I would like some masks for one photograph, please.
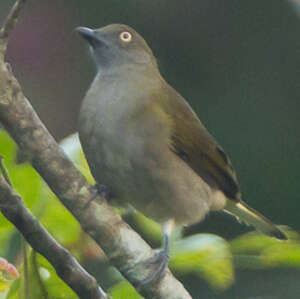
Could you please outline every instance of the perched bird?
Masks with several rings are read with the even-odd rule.
[[[159,278],[168,264],[168,237],[174,225],[188,225],[202,220],[210,210],[224,210],[234,215],[263,233],[283,240],[286,236],[270,221],[242,201],[238,181],[230,160],[222,148],[209,133],[184,98],[164,80],[159,71],[155,57],[143,37],[127,25],[113,24],[96,30],[80,26],[76,29],[90,46],[91,52],[97,66],[97,74],[87,93],[82,105],[79,118],[79,137],[91,171],[97,183],[106,185],[117,201],[130,204],[145,215],[163,224],[164,238],[164,248],[157,256],[157,268],[147,282]]]

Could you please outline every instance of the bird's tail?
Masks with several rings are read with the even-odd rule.
[[[224,209],[228,212],[247,224],[255,227],[259,231],[265,234],[282,240],[286,240],[287,238],[284,233],[279,230],[277,226],[272,223],[271,221],[255,210],[247,205],[247,204],[241,201],[237,202],[231,201],[233,200],[228,200],[226,205]]]

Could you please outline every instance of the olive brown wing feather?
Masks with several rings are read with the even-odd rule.
[[[170,146],[172,151],[180,157],[201,177],[216,189],[220,189],[227,197],[235,201],[239,201],[240,194],[238,181],[229,158],[223,150],[209,133],[199,119],[187,102],[174,90],[171,87],[168,92],[168,96],[163,102],[165,112],[171,120],[172,125]]]
[[[189,105],[175,90],[170,87],[167,98],[166,96],[162,102],[164,111],[168,116],[172,124],[170,149],[187,163],[201,178],[205,180],[214,188],[221,190],[229,200],[225,208],[229,212],[248,224],[253,226],[260,231],[271,236],[281,239],[286,239],[286,237],[272,222],[256,211],[241,201],[241,195],[236,175],[229,158],[222,148],[208,132],[195,113]]]

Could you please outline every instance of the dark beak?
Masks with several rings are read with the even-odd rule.
[[[85,39],[87,40],[90,45],[94,47],[98,45],[98,44],[102,42],[100,41],[98,35],[97,37],[97,33],[93,30],[89,28],[85,27],[78,27],[74,30],[76,31]]]

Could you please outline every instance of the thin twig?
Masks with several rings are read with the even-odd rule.
[[[113,265],[117,267],[124,276],[134,285],[140,284],[151,272],[146,262],[155,254],[151,248],[142,239],[139,235],[130,228],[112,208],[108,206],[105,200],[99,196],[87,206],[86,203],[95,196],[88,183],[62,151],[38,117],[23,93],[21,87],[16,79],[6,66],[4,60],[6,47],[0,47],[0,120],[6,129],[25,153],[32,158],[32,164],[66,208],[70,211],[79,222],[84,231],[90,235],[103,249]],[[187,299],[192,298],[180,282],[173,277],[168,269],[166,275],[159,281],[146,285],[140,292],[145,298],[160,299],[176,298]],[[38,252],[44,244],[41,239],[36,249]]]
[[[0,208],[3,215],[16,227],[33,249],[45,257],[52,265],[55,269],[59,277],[68,284],[79,297],[83,299],[87,298],[96,299],[108,299],[108,297],[102,289],[98,285],[96,279],[86,272],[73,256],[53,238],[39,222],[24,205],[23,201],[19,195],[8,185],[4,178],[0,175]]]
[[[12,186],[12,184],[9,178],[8,173],[4,165],[3,161],[3,157],[4,156],[0,155],[0,169],[4,178],[5,178],[6,182],[11,186]]]
[[[9,13],[5,21],[0,30],[0,58],[3,59],[6,52],[7,47],[8,39],[11,33],[15,27],[17,23],[19,15],[23,7],[26,2],[26,0],[17,0],[12,8]]]
[[[12,8],[5,21],[3,25],[0,30],[0,38],[2,38],[7,39],[15,27],[17,23],[20,12],[26,2],[26,0],[17,0]]]

